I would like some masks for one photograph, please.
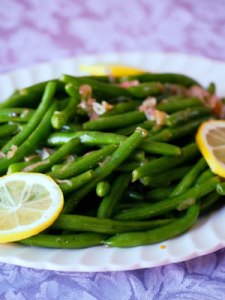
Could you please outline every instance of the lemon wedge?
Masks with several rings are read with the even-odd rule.
[[[201,124],[197,132],[196,137],[196,141],[200,151],[207,162],[212,172],[224,178],[225,178],[225,120],[211,120],[205,122]]]
[[[24,173],[15,173],[4,176],[0,178],[0,243],[3,243],[16,241],[35,235],[49,227],[56,219],[59,215],[63,207],[64,201],[62,192],[59,187],[49,176],[37,173]]]
[[[145,72],[144,70],[137,68],[129,66],[113,64],[96,64],[92,65],[82,65],[80,66],[80,70],[88,73],[92,75],[99,76],[105,75],[120,76],[126,76],[140,74]]]

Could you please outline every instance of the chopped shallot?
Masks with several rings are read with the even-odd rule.
[[[147,97],[139,107],[139,110],[145,113],[146,118],[149,120],[156,121],[156,124],[161,126],[165,124],[165,122],[167,115],[165,112],[161,111],[160,111],[155,108],[157,103],[156,99],[153,97]]]
[[[64,180],[56,179],[56,182],[60,184],[66,184],[70,186],[72,186],[72,182],[69,180]]]
[[[50,148],[45,147],[45,148],[42,149],[41,154],[41,158],[44,159],[48,158],[52,153],[54,153],[55,150],[54,150]]]
[[[39,166],[48,164],[49,162],[49,160],[45,160],[47,161],[43,161],[37,162],[28,166],[23,169],[24,172],[28,172],[33,170],[35,168]]]
[[[192,97],[196,97],[200,99],[205,106],[211,108],[214,113],[218,116],[220,117],[224,117],[223,105],[222,104],[220,99],[217,95],[209,93],[208,91],[199,86],[192,86],[188,91],[187,89],[186,95]]]
[[[137,80],[132,80],[130,81],[125,81],[119,84],[120,87],[127,88],[134,86],[137,86],[141,83]]]
[[[8,159],[9,158],[12,158],[17,150],[19,148],[15,145],[12,145],[10,149],[7,154]]]
[[[82,85],[81,85],[79,89],[79,92],[83,100],[86,100],[92,97],[92,87],[90,85],[86,84]]]

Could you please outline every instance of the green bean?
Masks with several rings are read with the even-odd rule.
[[[200,174],[203,171],[207,168],[207,164],[204,158],[203,157],[199,159],[199,160],[181,180],[172,192],[171,195],[172,196],[176,196],[184,192],[190,187],[194,184],[197,178]]]
[[[207,212],[220,198],[221,200],[221,195],[217,192],[219,191],[215,191],[211,192],[208,196],[201,199],[200,200],[200,209],[201,213]]]
[[[31,118],[34,113],[34,111],[33,109],[21,108],[4,108],[0,109],[0,123],[12,122],[25,123]]]
[[[154,96],[159,94],[163,92],[165,88],[160,82],[145,82],[147,83],[142,83],[136,86],[132,86],[127,88],[127,89],[133,97],[144,98],[150,96]]]
[[[216,86],[214,82],[211,82],[207,88],[207,91],[211,94],[215,94],[216,92]]]
[[[65,133],[70,132],[78,131],[82,130],[82,126],[81,124],[73,123],[69,122],[71,123],[66,124],[61,128],[61,132],[67,132]]]
[[[162,173],[158,173],[152,174],[146,177],[144,177],[140,179],[142,183],[146,186],[158,187],[160,186],[162,187],[167,186],[175,181],[176,181],[182,178],[190,169],[190,167],[188,166],[181,166],[181,167],[169,169],[170,170],[166,170]]]
[[[102,197],[106,196],[109,192],[111,188],[111,186],[109,182],[104,180],[105,181],[99,181],[101,182],[97,183],[96,188],[96,193],[98,197]]]
[[[77,88],[78,88],[82,85],[86,84],[91,86],[91,87],[95,96],[103,97],[113,97],[130,96],[130,94],[128,90],[117,85],[115,85],[103,82],[97,81],[96,80],[92,78],[88,78],[76,77],[69,75],[62,75],[60,78],[61,81],[65,83],[72,83]]]
[[[143,164],[143,162],[133,161],[127,161],[125,162],[119,166],[118,167],[116,170],[116,171],[123,172],[131,172],[135,169],[139,167]]]
[[[154,229],[146,231],[134,232],[118,234],[105,240],[103,244],[114,247],[131,247],[135,246],[148,245],[161,242],[167,240],[180,234],[188,230],[196,221],[198,217],[199,213],[199,206],[196,204],[189,208],[184,216],[164,226]]]
[[[153,154],[167,155],[172,156],[176,156],[181,154],[181,150],[178,146],[166,143],[159,142],[155,142],[150,140],[147,140],[142,143],[141,147],[145,152]]]
[[[11,148],[13,146],[18,146],[22,144],[35,129],[38,125],[43,117],[44,114],[47,110],[51,103],[52,103],[56,88],[56,84],[53,82],[49,82],[46,86],[41,102],[36,111],[32,117],[23,129],[22,131],[21,131],[15,136],[11,139],[9,141],[1,150],[3,153],[7,153]]]
[[[124,194],[124,198],[130,200],[136,201],[138,202],[142,202],[144,200],[144,196],[140,193],[133,190],[131,190],[127,189]]]
[[[131,175],[126,173],[117,177],[113,183],[109,194],[106,195],[102,200],[99,206],[97,213],[97,217],[100,218],[111,218],[115,210],[116,205],[119,203],[131,179]]]
[[[15,123],[10,123],[2,125],[0,127],[0,138],[2,138],[9,137],[15,135],[19,130],[20,132],[21,126],[19,124]]]
[[[148,208],[149,204],[149,202],[143,201],[141,201],[137,202],[133,200],[134,201],[127,202],[129,201],[119,203],[117,207],[116,206],[116,211],[115,216],[116,214],[116,213],[122,211],[133,208],[141,208],[139,207],[143,208],[145,208],[143,207]],[[163,217],[166,218],[167,218],[165,214]]]
[[[157,105],[157,109],[168,113],[174,113],[181,110],[188,108],[194,107],[202,105],[202,104],[201,100],[197,98],[192,97],[190,98],[185,98],[177,99],[170,101],[169,98],[162,101]]]
[[[118,134],[110,133],[106,133],[98,131],[79,131],[75,132],[66,132],[68,133],[62,132],[58,132],[51,134],[48,138],[48,145],[53,146],[59,146],[65,144],[63,143],[67,143],[70,139],[78,137],[82,143],[89,146],[104,145],[114,144],[118,144],[126,139],[124,136]]]
[[[169,169],[170,168],[177,166],[195,157],[199,154],[198,146],[194,143],[193,143],[186,146],[181,149],[181,155],[177,156],[172,159],[168,156],[169,157],[161,157],[152,161],[148,162],[142,166],[136,169],[132,172],[132,181],[136,181],[136,180],[149,175],[152,174],[162,172]]]
[[[52,117],[51,121],[52,127],[56,129],[60,129],[67,124],[68,121],[75,115],[76,111],[75,109],[76,107],[77,100],[73,98],[71,98],[70,97],[69,102],[65,108],[63,110],[59,111],[55,111]]]
[[[104,159],[108,157],[107,156],[112,154],[112,152],[118,147],[115,145],[109,145],[99,150],[93,151],[89,153],[69,164],[64,165],[60,168],[55,170],[48,173],[48,175],[54,178],[61,179],[66,179],[80,174],[88,170],[96,167],[99,163],[104,161]]]
[[[52,165],[63,160],[63,158],[72,153],[75,153],[80,150],[80,140],[77,138],[73,138],[75,139],[72,139],[67,143],[63,145],[58,149],[46,158],[38,162],[25,167],[24,172],[41,172],[43,173],[47,171],[51,168]]]
[[[198,199],[208,194],[216,189],[216,186],[219,181],[219,177],[214,177],[198,185],[191,188],[178,196],[170,197],[165,200],[160,201],[156,203],[150,203],[148,207],[138,208],[125,210],[117,214],[114,218],[121,220],[140,220],[153,217],[154,216],[158,216],[175,209],[182,210],[187,208],[195,203],[197,198]]]
[[[141,74],[133,75],[129,76],[125,76],[130,80],[136,79],[139,80],[141,82],[147,82],[158,81],[162,83],[169,83],[181,85],[186,87],[190,87],[194,85],[200,85],[196,80],[188,76],[183,74],[169,73],[143,73]]]
[[[110,129],[114,129],[119,128],[138,123],[139,122],[143,122],[146,118],[144,113],[139,111],[134,111],[132,112],[128,112],[123,114],[115,115],[107,117],[103,117],[92,120],[84,123],[83,126],[84,130],[102,130],[104,131]]]
[[[182,137],[189,135],[194,134],[201,123],[207,119],[204,118],[199,118],[199,119],[189,122],[186,124],[173,127],[169,128],[162,129],[161,131],[154,133],[156,134],[151,135],[151,140],[154,141],[168,142],[176,139]]]
[[[62,111],[58,111],[54,112],[54,113],[51,120],[53,128],[58,129],[60,129],[65,125],[71,120],[75,117],[77,111],[76,110],[77,105],[80,101],[80,97],[78,91],[77,92],[72,84],[67,84],[65,87],[66,92],[71,96],[67,105]]]
[[[169,126],[175,126],[182,123],[204,116],[208,116],[212,113],[210,108],[202,106],[201,107],[187,108],[187,109],[176,112],[170,115],[166,118],[166,125]]]
[[[140,162],[144,162],[146,160],[145,153],[143,150],[140,150],[138,149],[132,153],[129,158],[131,160],[137,161]]]
[[[47,111],[39,124],[36,128],[24,142],[18,147],[14,149],[13,148],[10,154],[10,151],[7,155],[7,157],[1,160],[0,168],[0,172],[1,174],[5,172],[11,164],[19,161],[23,160],[23,158],[34,151],[40,143],[43,140],[48,136],[51,129],[51,117],[55,110],[57,106],[54,102]]]
[[[202,173],[196,181],[196,184],[199,184],[208,179],[214,176],[213,172],[209,169],[207,169],[203,172]]]
[[[114,115],[122,114],[133,110],[137,108],[140,104],[140,102],[138,101],[131,101],[130,99],[130,101],[119,103],[113,106],[113,108],[111,110],[106,112],[101,116],[99,117],[106,117]]]
[[[64,194],[65,195],[69,193],[74,191],[82,186],[88,182],[92,177],[94,173],[94,171],[93,170],[89,170],[75,177],[70,178],[66,180],[56,180]]]
[[[81,200],[85,196],[93,189],[95,188],[96,184],[104,179],[109,175],[116,169],[117,169],[120,164],[127,159],[134,150],[138,147],[142,140],[146,137],[147,133],[146,131],[138,127],[135,132],[128,138],[118,146],[118,147],[106,161],[99,167],[95,170],[95,174],[92,179],[85,187],[80,189],[71,196],[67,200],[65,204],[63,212],[66,213],[70,213]]]
[[[168,187],[161,187],[153,189],[145,193],[146,194],[144,196],[145,200],[152,202],[150,201],[156,201],[165,199],[169,197],[171,193],[174,188],[174,186],[170,186]]]
[[[60,216],[50,228],[60,230],[78,231],[93,232],[97,233],[114,234],[125,232],[142,230],[147,229],[159,227],[170,223],[173,220],[167,219],[163,219],[147,221],[129,221],[127,222],[104,218],[99,218],[80,215],[65,215]]]
[[[18,241],[24,245],[40,247],[53,248],[70,249],[90,247],[94,246],[101,245],[104,238],[106,238],[106,235],[98,233],[76,233],[72,234],[57,234],[59,235],[53,234],[40,234]]]
[[[221,195],[225,195],[225,182],[220,182],[222,183],[218,183],[216,187],[217,192]]]
[[[25,168],[34,163],[36,163],[40,161],[40,157],[39,156],[35,156],[34,158],[28,161],[23,161],[15,163],[13,163],[8,167],[7,174],[18,172],[20,172]]]
[[[146,120],[146,121],[129,126],[122,128],[119,129],[115,131],[118,134],[123,135],[127,135],[125,136],[132,134],[138,126],[139,127],[140,127],[144,129],[152,129],[155,125],[155,121]]]
[[[4,108],[17,107],[29,107],[36,106],[38,105],[46,86],[49,82],[51,82],[51,84],[55,84],[57,93],[63,94],[64,90],[64,84],[58,80],[51,80],[51,81],[47,81],[36,84],[33,85],[25,88],[20,89],[13,93],[10,97],[0,104],[0,109]]]

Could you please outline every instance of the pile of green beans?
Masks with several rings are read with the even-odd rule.
[[[65,200],[63,211],[53,225],[40,234],[20,241],[22,244],[54,248],[81,248],[102,245],[114,247],[131,247],[161,242],[181,234],[191,228],[201,214],[212,211],[225,195],[225,183],[209,169],[195,142],[195,136],[198,126],[206,120],[216,118],[212,110],[197,97],[190,97],[190,90],[194,85],[214,94],[215,90],[203,88],[197,81],[183,74],[163,73],[155,74],[146,73],[125,77],[115,77],[113,81],[106,76],[90,76],[78,77],[63,74],[61,78],[39,83],[15,92],[0,105],[0,175],[18,172],[40,172],[52,177],[62,190]],[[153,117],[147,118],[146,112],[140,109],[144,100],[154,98],[155,103],[152,109],[163,114],[164,120],[160,123]],[[105,101],[109,108],[92,118],[89,108],[85,107],[90,99],[100,105]],[[138,85],[123,87],[122,81],[139,81]],[[89,95],[82,94],[82,89],[86,86],[89,90]]]

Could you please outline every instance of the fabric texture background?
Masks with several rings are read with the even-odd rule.
[[[206,56],[214,59],[225,60],[225,17],[224,0],[163,0],[159,1],[149,0],[104,0],[0,0],[0,72],[4,72],[18,68],[25,67],[38,62],[51,61],[75,55],[119,51],[143,51],[178,52]],[[0,263],[0,300],[23,300],[28,299],[51,300],[55,299],[66,300],[74,299],[97,300],[148,300],[152,299],[191,300],[220,300],[225,298],[225,250],[223,249],[215,253],[180,263],[149,269],[120,272],[92,273],[81,273],[75,272],[69,273],[27,268]]]

